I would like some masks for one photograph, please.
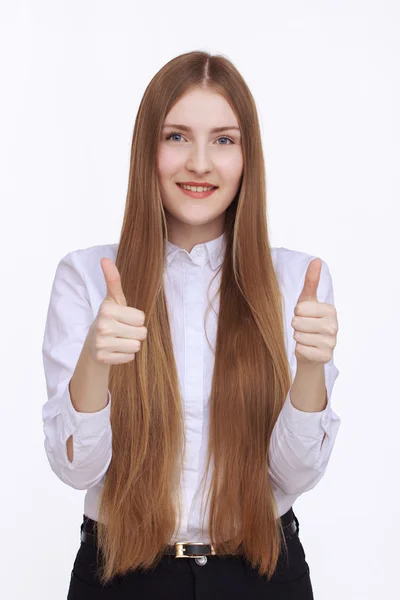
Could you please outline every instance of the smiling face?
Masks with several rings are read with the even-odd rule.
[[[243,170],[243,158],[240,131],[231,127],[239,128],[239,124],[232,109],[223,96],[211,90],[196,88],[181,97],[166,116],[158,148],[157,165],[160,188],[168,226],[168,234],[170,241],[190,252],[194,245],[216,239],[224,232],[225,212],[237,193]],[[205,183],[217,187],[211,194],[188,194],[177,184],[181,182]],[[211,131],[215,128],[220,128],[219,132]]]

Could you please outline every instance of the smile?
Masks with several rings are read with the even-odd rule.
[[[207,189],[204,191],[196,192],[198,191],[193,191],[190,189],[185,189],[182,185],[178,184],[177,185],[182,192],[189,196],[193,198],[199,198],[199,199],[207,197],[214,193],[218,188],[215,187],[211,189]]]

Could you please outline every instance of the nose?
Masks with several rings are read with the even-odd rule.
[[[187,160],[186,167],[189,171],[194,171],[200,175],[204,173],[208,172],[212,170],[213,164],[211,158],[210,153],[207,148],[199,145],[198,146],[194,145],[190,152]]]

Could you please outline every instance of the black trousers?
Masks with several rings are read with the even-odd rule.
[[[298,530],[292,534],[287,527],[285,533],[288,552],[282,551],[275,571],[269,582],[266,577],[259,575],[257,570],[252,568],[243,556],[207,556],[207,563],[199,566],[193,558],[179,558],[165,554],[155,569],[146,572],[141,570],[131,571],[124,576],[118,576],[106,586],[102,586],[96,576],[96,547],[82,541],[76,556],[72,571],[67,600],[241,600],[314,600],[310,576],[310,571],[299,535],[299,522],[292,508],[280,517],[284,526],[295,518]]]

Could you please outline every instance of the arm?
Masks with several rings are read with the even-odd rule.
[[[76,489],[87,489],[95,485],[104,476],[111,460],[112,436],[110,420],[111,397],[107,385],[106,369],[95,370],[88,365],[84,344],[93,321],[93,314],[88,297],[85,283],[79,269],[79,251],[66,255],[58,264],[51,292],[42,347],[42,352],[48,399],[42,409],[43,428],[45,436],[44,446],[51,467],[60,480]],[[67,449],[67,439],[71,451],[69,459]],[[88,377],[85,382],[85,363]],[[74,398],[72,403],[70,387]]]
[[[109,401],[108,390],[109,366],[96,363],[92,360],[87,345],[87,337],[81,352],[79,359],[69,384],[69,389],[71,401],[76,411],[83,413],[95,413],[105,408]],[[69,460],[73,462],[73,436],[67,439],[67,450]]]
[[[287,494],[301,494],[315,487],[325,472],[341,421],[338,415],[332,410],[331,401],[333,386],[339,372],[332,358],[329,362],[323,365],[301,366],[297,369],[297,361],[293,349],[290,358],[290,365],[293,382],[273,430],[270,443],[269,473],[274,484]],[[331,277],[327,265],[323,261],[320,284],[318,290],[318,301],[334,304],[334,297]]]

